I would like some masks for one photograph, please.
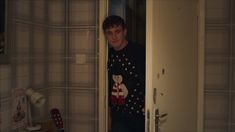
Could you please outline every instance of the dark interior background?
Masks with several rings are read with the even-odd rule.
[[[4,31],[4,27],[5,23],[4,25],[5,21],[4,23],[5,19],[5,0],[0,0],[0,33],[3,33]]]
[[[118,15],[124,18],[126,22],[128,31],[127,35],[127,39],[133,41],[137,42],[145,46],[146,34],[146,0],[109,0],[109,15]]]
[[[126,0],[126,8],[125,13],[126,17],[126,21],[128,29],[128,37],[127,35],[128,40],[136,41],[137,42],[145,46],[146,40],[146,0]]]

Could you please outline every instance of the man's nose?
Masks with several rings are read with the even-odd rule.
[[[113,39],[116,39],[117,38],[117,34],[114,33],[112,36]]]

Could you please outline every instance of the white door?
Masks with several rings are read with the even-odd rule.
[[[147,17],[146,46],[147,50],[146,55],[147,59],[146,66],[146,115],[146,132],[197,132],[197,0],[147,0]]]

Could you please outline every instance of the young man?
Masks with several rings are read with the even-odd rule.
[[[121,17],[114,15],[106,17],[103,23],[103,30],[106,37],[110,46],[109,50],[108,59],[108,65],[109,101],[109,107],[111,124],[110,125],[111,132],[144,132],[145,126],[144,110],[145,100],[145,48],[139,44],[131,42],[126,40],[127,30],[126,25],[124,21]]]

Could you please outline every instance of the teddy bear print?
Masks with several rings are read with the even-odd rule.
[[[113,86],[112,91],[111,101],[113,105],[124,105],[125,103],[125,98],[127,97],[128,93],[128,91],[125,85],[122,81],[123,81],[123,77],[120,75],[112,75],[112,78],[114,82]]]

